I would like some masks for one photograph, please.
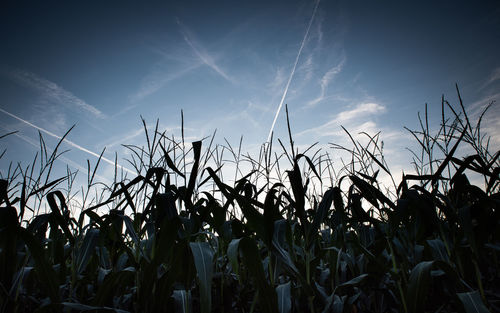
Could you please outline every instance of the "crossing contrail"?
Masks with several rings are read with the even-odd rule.
[[[298,53],[296,57],[295,62],[288,80],[283,94],[277,110],[268,136],[267,142],[269,142],[274,129],[275,124],[283,104],[285,98],[287,94],[290,83],[293,77],[303,48],[307,39],[309,32],[311,26],[315,16],[320,0],[318,0],[315,6],[310,20],[305,34],[300,46]]]
[[[60,140],[63,138],[47,130],[33,124],[19,117],[0,108],[0,111],[26,124],[52,137],[56,138]],[[99,159],[100,155],[81,146],[65,138],[62,140],[69,145],[81,151],[89,154]],[[137,174],[137,173],[127,168],[117,164],[118,167],[129,173],[133,174]],[[104,157],[101,157],[101,161],[102,160],[114,166],[115,162],[111,160]]]

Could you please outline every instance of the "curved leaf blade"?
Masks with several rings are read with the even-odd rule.
[[[95,253],[95,247],[97,246],[100,233],[100,229],[89,229],[84,237],[83,242],[78,252],[77,265],[77,271],[80,275],[84,271],[89,261],[91,256]]]
[[[227,255],[229,260],[230,261],[233,272],[237,275],[239,280],[239,264],[238,259],[239,249],[239,245],[241,238],[237,239],[234,239],[229,243],[227,251]]]
[[[260,254],[256,244],[255,240],[245,237],[240,240],[239,247],[243,257],[242,260],[250,275],[253,279],[259,293],[259,302],[262,312],[273,313],[278,311],[278,307],[276,293],[275,289],[269,285],[265,276]]]
[[[291,298],[291,282],[290,282],[283,284],[279,285],[276,287],[276,291],[278,299],[278,312],[281,313],[287,313],[291,312],[292,305]]]
[[[431,283],[431,279],[432,279],[430,274],[434,261],[425,261],[417,264],[412,270],[410,275],[407,293],[406,297],[408,306],[408,312],[412,313],[423,312],[425,307],[425,302],[427,295],[428,289]]]
[[[210,246],[207,242],[191,242],[190,246],[194,259],[194,261],[199,281],[200,292],[201,312],[203,313],[207,313],[211,312],[211,289],[213,273],[213,260],[214,254]]]
[[[466,313],[488,313],[490,312],[486,307],[481,299],[481,297],[478,290],[475,291],[462,293],[457,293],[457,295],[462,304],[464,309]]]

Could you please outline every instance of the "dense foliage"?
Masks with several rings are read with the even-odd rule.
[[[207,167],[207,159],[217,157],[211,142],[203,154],[201,141],[192,143],[190,151],[184,150],[184,143],[170,140],[156,128],[153,139],[147,136],[147,149],[129,146],[136,156],[131,162],[141,174],[131,180],[118,180],[111,186],[96,185],[89,165],[88,186],[98,186],[107,191],[87,206],[88,192],[82,191],[82,210],[73,217],[68,206],[72,193],[61,188],[62,182],[71,181],[72,174],[51,181],[49,175],[58,150],[42,158],[40,173],[37,178],[31,167],[11,171],[0,183],[0,312],[69,312],[90,311],[143,312],[485,312],[500,310],[500,234],[499,151],[491,154],[480,133],[481,116],[474,128],[464,111],[459,114],[443,99],[443,108],[452,109],[453,120],[443,119],[438,133],[432,136],[425,120],[420,131],[411,131],[422,147],[422,154],[414,153],[417,174],[404,176],[392,193],[378,184],[378,172],[392,176],[384,160],[377,136],[370,137],[366,145],[352,138],[351,160],[335,177],[323,175],[331,169],[325,158],[297,153],[290,135],[291,149],[287,152],[282,142],[283,158],[290,161],[289,169],[273,178],[270,172],[279,169],[279,156],[271,163],[271,147],[267,147],[251,171],[231,185],[220,179],[221,167]],[[470,183],[468,173],[481,176],[486,185],[481,188]],[[464,158],[456,157],[458,146],[472,147],[473,153]],[[35,205],[50,207],[48,212],[37,211]],[[241,156],[232,150],[236,160]]]

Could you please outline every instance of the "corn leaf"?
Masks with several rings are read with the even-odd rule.
[[[488,313],[490,312],[486,307],[483,302],[479,293],[480,292],[476,290],[476,291],[461,293],[457,293],[457,295],[466,313]]]
[[[286,282],[288,283],[278,285],[276,288],[276,292],[278,299],[278,312],[281,313],[287,313],[291,312],[292,307],[291,294],[291,282]]]
[[[239,246],[243,259],[242,257],[243,262],[255,284],[259,293],[259,302],[262,312],[273,313],[278,311],[277,297],[275,289],[269,285],[265,276],[260,254],[256,244],[255,240],[245,237],[240,240]]]
[[[408,312],[413,313],[424,312],[425,304],[426,296],[427,298],[428,289],[431,283],[431,277],[430,272],[434,262],[432,261],[425,261],[417,264],[412,270],[410,275],[406,298],[407,303],[408,307]]]
[[[53,303],[59,302],[59,287],[58,276],[50,264],[45,256],[44,250],[42,246],[35,237],[25,229],[19,228],[19,233],[23,240],[26,244],[29,250],[29,251],[35,262],[35,270],[37,275],[47,288],[42,291],[49,296]]]
[[[76,261],[77,271],[80,275],[84,271],[91,257],[95,252],[95,247],[97,246],[100,233],[100,229],[89,229],[84,237],[83,242],[79,249],[77,259]]]
[[[445,246],[442,240],[440,239],[433,239],[431,240],[427,240],[427,242],[430,248],[431,248],[431,252],[433,256],[436,260],[440,260],[445,262],[449,262],[449,257]]]
[[[191,312],[192,304],[191,293],[185,290],[174,290],[172,296],[174,298],[175,304],[176,312],[189,313]]]
[[[207,242],[191,242],[190,246],[194,259],[194,261],[198,277],[200,290],[200,297],[201,313],[207,313],[211,312],[212,301],[211,296],[211,291],[213,271],[213,260],[214,254],[210,246]]]
[[[239,245],[241,238],[237,239],[234,239],[229,243],[227,251],[227,255],[229,260],[230,261],[233,272],[238,276],[238,279],[240,279],[239,272],[239,263],[238,259],[239,249]]]

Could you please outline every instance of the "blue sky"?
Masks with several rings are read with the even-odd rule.
[[[457,103],[455,83],[459,86],[466,105],[473,115],[491,101],[500,98],[500,6],[497,1],[424,1],[414,2],[389,1],[322,1],[167,1],[145,4],[129,1],[84,2],[50,1],[31,3],[20,1],[2,2],[0,10],[0,116],[1,134],[16,130],[19,134],[1,139],[2,150],[8,148],[0,163],[3,176],[10,161],[30,161],[38,149],[38,128],[60,137],[75,123],[64,148],[71,150],[58,165],[85,168],[87,158],[95,163],[95,156],[106,146],[105,157],[112,160],[116,151],[120,159],[126,156],[126,151],[120,144],[145,144],[140,115],[152,126],[159,117],[161,130],[179,136],[181,108],[184,113],[187,140],[201,139],[217,130],[217,142],[224,143],[224,138],[236,146],[243,134],[243,150],[254,152],[265,142],[289,80],[290,84],[283,103],[288,105],[295,141],[302,146],[318,141],[327,148],[328,142],[347,143],[340,125],[355,133],[366,131],[373,134],[380,130],[390,160],[396,169],[409,165],[410,155],[404,148],[412,145],[411,138],[403,127],[418,128],[417,114],[428,103],[432,124],[438,127],[442,94],[453,103]],[[493,136],[492,143],[497,150],[500,138],[495,131],[500,125],[500,110],[497,103],[491,109],[483,126]],[[275,137],[287,138],[284,105],[275,124]],[[55,142],[53,136],[43,133],[49,145]]]

